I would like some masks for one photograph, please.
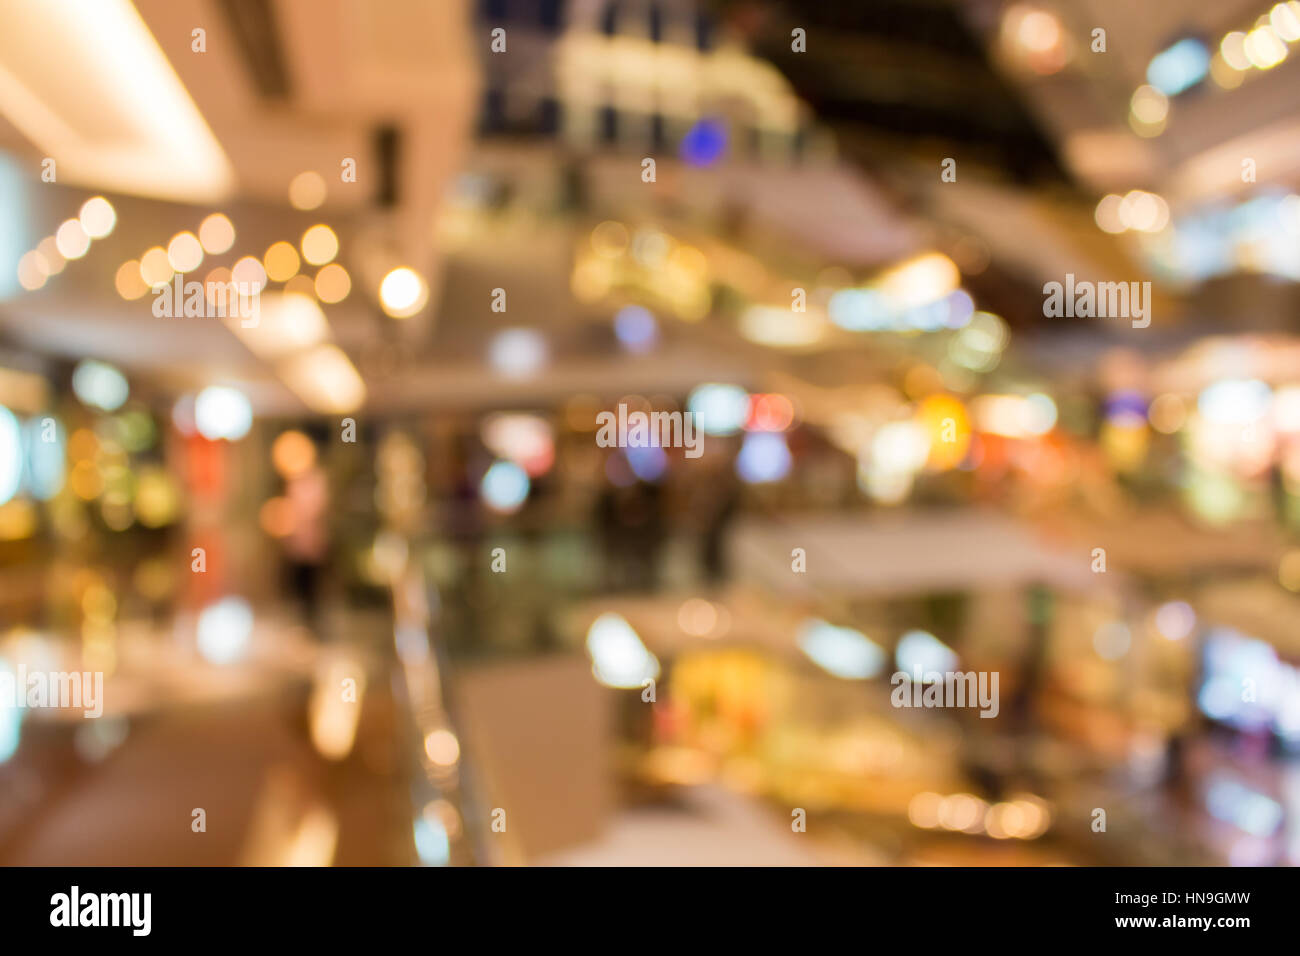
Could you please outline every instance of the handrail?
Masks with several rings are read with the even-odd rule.
[[[412,832],[415,859],[422,865],[493,865],[500,862],[470,751],[449,687],[446,650],[437,630],[440,602],[436,586],[427,582],[417,564],[407,561],[392,573],[390,581],[394,612],[394,643],[397,664],[395,693],[403,706],[411,768]]]

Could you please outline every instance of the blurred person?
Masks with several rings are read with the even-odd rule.
[[[739,482],[730,468],[723,468],[703,482],[692,497],[691,510],[692,519],[702,528],[700,540],[700,562],[706,582],[714,584],[724,580],[727,575],[725,548],[726,532],[740,508],[741,490]]]
[[[652,590],[658,583],[660,558],[667,536],[663,488],[656,484],[637,481],[625,487],[606,486],[598,497],[596,505],[596,523],[601,543],[607,587],[611,589],[628,588],[642,590]]]
[[[634,586],[642,590],[654,590],[659,584],[660,559],[667,536],[665,517],[665,496],[661,484],[641,482],[636,487],[636,506],[626,513],[629,522],[627,531],[628,543],[633,569]]]
[[[323,638],[323,622],[321,612],[321,590],[329,542],[326,515],[329,503],[328,478],[318,462],[286,480],[286,497],[292,521],[289,532],[282,540],[290,588],[299,603],[304,618],[318,640]]]

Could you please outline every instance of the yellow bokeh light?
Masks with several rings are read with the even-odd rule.
[[[122,264],[117,271],[115,278],[115,286],[118,293],[123,299],[130,301],[140,298],[149,291],[149,287],[141,277],[140,261],[132,259]]]
[[[909,821],[919,828],[934,829],[940,825],[939,818],[939,813],[944,798],[939,794],[931,792],[917,793],[909,802],[908,813]]]
[[[896,301],[902,308],[910,308],[928,304],[948,295],[958,287],[960,280],[960,271],[950,258],[938,252],[920,255],[886,272],[880,279],[881,290]]]
[[[1244,52],[1252,65],[1261,70],[1268,70],[1284,61],[1288,54],[1287,46],[1270,25],[1262,25],[1251,31],[1247,36],[1243,44]]]
[[[68,483],[74,493],[80,498],[88,501],[94,499],[102,492],[103,486],[102,478],[98,469],[93,461],[82,460],[75,465],[69,476]]]
[[[427,302],[428,288],[423,278],[411,268],[399,267],[386,274],[380,286],[380,305],[386,313],[395,318],[406,318],[416,314]]]
[[[1099,228],[1110,234],[1118,234],[1123,232],[1128,228],[1121,219],[1120,210],[1123,198],[1116,194],[1108,194],[1099,201],[1094,214],[1095,221]]]
[[[289,199],[294,208],[303,211],[311,210],[320,206],[326,198],[327,188],[324,178],[314,171],[305,171],[294,177],[289,186]]]
[[[232,279],[241,286],[241,290],[260,291],[264,286],[267,280],[267,274],[261,262],[253,256],[246,256],[236,262],[232,269]]]
[[[322,266],[332,261],[339,251],[339,244],[337,236],[329,226],[322,224],[311,226],[304,234],[301,241],[302,258],[311,265]]]
[[[689,635],[701,637],[709,635],[714,629],[718,622],[718,612],[716,607],[709,601],[699,598],[690,598],[682,604],[679,610],[677,619],[680,629]]]
[[[292,430],[279,434],[272,446],[272,462],[275,469],[282,477],[291,478],[302,474],[312,467],[316,459],[316,449],[311,440],[300,431]]]
[[[17,270],[18,281],[23,288],[28,291],[35,291],[44,286],[48,278],[49,268],[43,257],[37,251],[28,251],[20,258]]]
[[[61,224],[55,235],[55,240],[58,251],[64,258],[69,260],[78,259],[85,255],[90,246],[91,239],[79,221],[75,219],[70,219]]]
[[[79,428],[73,432],[68,441],[68,454],[72,460],[77,461],[94,459],[100,452],[100,442],[93,430],[86,428]]]
[[[282,538],[287,536],[293,532],[295,525],[293,506],[286,497],[275,497],[266,501],[259,510],[259,524],[263,531],[272,537]]]
[[[86,234],[93,239],[103,238],[111,233],[116,225],[117,218],[113,205],[101,195],[85,201],[80,210],[79,217],[80,223]]]
[[[314,286],[317,297],[324,303],[333,304],[341,301],[347,297],[351,290],[351,282],[350,277],[346,270],[340,264],[330,264],[321,269],[316,276]]]
[[[175,235],[170,241],[167,252],[168,261],[172,269],[176,272],[184,274],[197,269],[203,261],[203,249],[198,238],[192,232],[184,231]]]
[[[167,471],[158,467],[148,467],[143,469],[139,475],[134,503],[135,514],[143,525],[150,528],[157,528],[168,524],[175,520],[179,513],[180,505],[180,494],[175,481]]]
[[[220,254],[226,252],[232,247],[236,236],[234,227],[230,219],[221,213],[213,213],[204,219],[199,228],[198,236],[204,250],[211,254]]]
[[[285,294],[296,294],[311,299],[315,297],[315,282],[309,277],[300,273],[291,278],[285,285],[284,290]]]
[[[234,280],[230,270],[224,267],[217,267],[208,272],[204,280],[205,297],[210,305],[215,305],[220,301],[227,301],[228,293],[221,289]]]
[[[173,273],[173,269],[166,250],[157,246],[150,249],[140,258],[140,272],[141,278],[151,289],[164,285],[170,281]]]
[[[1293,592],[1300,592],[1300,548],[1285,553],[1279,563],[1278,577],[1282,586]]]
[[[59,252],[54,237],[46,237],[38,243],[36,250],[44,261],[47,275],[53,276],[62,272],[66,265],[66,261]]]
[[[1163,434],[1173,434],[1183,427],[1187,420],[1188,410],[1185,402],[1176,394],[1166,393],[1158,396],[1153,400],[1148,410],[1148,419],[1155,430]]]
[[[613,220],[600,223],[593,229],[590,239],[593,251],[604,257],[616,257],[621,255],[626,251],[630,238],[627,228],[621,223]]]
[[[431,732],[425,737],[425,750],[427,755],[432,762],[440,766],[450,766],[456,763],[459,758],[460,750],[457,738],[451,731],[444,729],[439,729]]]
[[[280,241],[270,245],[263,258],[263,264],[266,274],[272,281],[285,282],[297,274],[300,264],[300,260],[297,252],[293,245],[285,241]]]
[[[38,523],[37,511],[31,501],[25,498],[15,498],[0,506],[0,540],[12,541],[30,537],[36,530]]]
[[[1221,52],[1215,54],[1210,63],[1210,74],[1215,83],[1221,88],[1227,90],[1235,89],[1241,85],[1245,77],[1245,73],[1232,67]]]
[[[117,613],[117,601],[112,591],[102,583],[97,583],[85,589],[80,601],[83,615],[92,622],[103,623],[111,622]]]
[[[930,437],[930,447],[927,464],[935,470],[946,470],[955,467],[963,461],[969,448],[971,433],[970,421],[965,407],[959,399],[950,395],[938,393],[926,397],[918,407],[918,418]]]
[[[1236,71],[1245,71],[1250,69],[1251,63],[1245,52],[1246,33],[1234,31],[1226,34],[1221,42],[1219,52],[1227,66]]]
[[[1141,123],[1151,125],[1162,123],[1167,117],[1169,105],[1168,97],[1161,91],[1150,85],[1141,85],[1134,93],[1130,102],[1130,106],[1133,116]]]

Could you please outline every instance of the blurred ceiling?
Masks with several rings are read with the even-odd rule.
[[[8,122],[0,122],[0,148],[21,158],[35,180],[46,152],[58,160],[58,182],[30,197],[28,216],[34,230],[50,231],[93,191],[112,194],[118,215],[117,231],[41,291],[3,305],[0,322],[14,344],[58,357],[93,354],[150,376],[165,390],[197,387],[215,378],[235,381],[253,392],[261,411],[301,412],[302,406],[221,323],[194,321],[158,326],[145,301],[123,302],[112,292],[116,266],[197,223],[210,210],[225,211],[235,223],[239,239],[231,255],[260,254],[277,239],[293,241],[313,222],[325,221],[350,240],[363,237],[375,261],[354,269],[354,284],[373,283],[393,264],[410,263],[435,278],[439,261],[433,242],[437,208],[452,175],[463,164],[474,112],[477,69],[466,41],[468,4],[401,0],[139,0],[134,9],[124,0],[52,0],[38,8],[19,0],[0,4],[0,90],[37,90],[52,128],[72,127],[63,138],[36,137]],[[132,149],[151,161],[184,166],[183,151],[174,159],[135,128],[176,121],[174,103],[132,93],[131,63],[110,63],[99,43],[76,47],[98,15],[109,27],[136,19],[136,12],[203,126],[211,130],[212,162],[227,174],[203,182],[165,181],[145,164],[140,175],[105,180],[103,164],[84,161]],[[374,300],[360,290],[329,314],[344,347],[373,337]],[[316,170],[330,184],[323,205],[308,214],[288,207],[288,183],[306,170]],[[406,323],[397,334],[427,335],[428,315]],[[50,15],[84,27],[68,37],[50,27]],[[342,182],[343,161],[355,161],[356,182]],[[8,95],[2,112],[12,119],[16,111]],[[151,348],[137,346],[148,335]]]
[[[664,321],[659,351],[629,357],[612,337],[610,300],[582,300],[573,293],[574,258],[603,218],[665,230],[740,276],[764,274],[745,294],[770,305],[833,265],[855,282],[928,249],[951,255],[980,307],[998,310],[1014,329],[1043,331],[1041,282],[1067,273],[1146,277],[1132,243],[1098,230],[1092,214],[1102,191],[1151,188],[1177,208],[1240,189],[1240,156],[1257,158],[1261,181],[1286,189],[1300,185],[1293,103],[1299,56],[1228,91],[1209,84],[1174,99],[1164,134],[1143,139],[1128,128],[1129,100],[1152,56],[1178,37],[1247,28],[1269,5],[1242,0],[1193,5],[1173,0],[1034,2],[1055,15],[1070,43],[1061,68],[1045,75],[1025,70],[1002,49],[1004,20],[1015,7],[992,0],[827,0],[814,4],[761,0],[443,0],[137,0],[47,0],[38,17],[24,0],[0,0],[0,149],[17,157],[33,183],[46,154],[59,159],[59,182],[25,195],[28,249],[96,192],[108,191],[118,209],[118,229],[41,289],[0,302],[0,333],[9,345],[66,360],[93,354],[145,375],[163,395],[221,380],[246,388],[262,414],[299,414],[305,406],[223,323],[179,320],[161,329],[142,299],[127,303],[112,291],[117,267],[219,209],[234,220],[239,238],[229,257],[255,255],[321,221],[337,230],[354,292],[326,310],[332,339],[357,365],[369,383],[371,412],[539,399],[580,390],[674,388],[712,379],[816,378],[827,386],[882,373],[896,357],[874,340],[831,334],[815,349],[773,348],[745,340],[732,320]],[[497,375],[485,358],[494,334],[513,325],[545,329],[551,362],[530,379]],[[396,264],[412,265],[428,278],[430,307],[402,322],[383,316],[375,299],[380,278]],[[121,33],[142,64],[152,56],[128,28],[135,11],[163,59],[133,72],[99,51],[88,26]],[[704,109],[731,120],[724,160],[702,163],[680,151]],[[298,212],[286,202],[289,181],[312,169],[329,184],[323,206]],[[1195,297],[1192,312],[1240,301],[1236,287]],[[488,34],[498,24],[509,32],[509,56],[491,54]],[[653,188],[639,181],[641,157],[657,156],[660,174]],[[1108,30],[1108,52],[1091,54],[1085,40],[1097,25]],[[509,288],[509,317],[488,309],[493,288]],[[958,184],[939,179],[944,157],[958,159]],[[1185,310],[1173,297],[1159,307],[1162,325]],[[806,31],[807,52],[791,52],[793,29]],[[356,182],[341,181],[344,161],[355,160]],[[51,32],[47,16],[79,27]],[[171,135],[162,115],[184,121]],[[115,85],[115,69],[138,86]],[[140,93],[141,75],[159,90]]]

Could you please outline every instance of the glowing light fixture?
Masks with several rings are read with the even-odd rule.
[[[54,498],[63,487],[66,476],[66,444],[63,426],[53,416],[48,416],[48,430],[46,416],[30,418],[25,427],[26,460],[25,487],[37,500],[48,501]],[[4,494],[0,486],[0,498]]]
[[[960,271],[953,261],[945,255],[935,252],[916,257],[885,273],[880,280],[880,289],[901,308],[917,308],[949,295],[958,288],[960,281]]]
[[[657,678],[660,672],[659,661],[646,647],[626,619],[616,613],[605,613],[598,617],[589,628],[586,640],[586,648],[591,659],[593,674],[600,683],[614,688],[639,688],[645,681]]]
[[[21,736],[21,725],[26,708],[13,706],[7,701],[0,701],[0,765],[10,759],[18,747]],[[0,657],[0,671],[9,683],[16,685],[19,679],[14,670],[6,660]]]
[[[813,662],[832,675],[844,679],[868,679],[880,673],[886,661],[885,651],[859,631],[845,627],[837,627],[823,620],[811,619],[802,626],[798,639],[799,647]]]
[[[749,395],[744,389],[734,385],[709,383],[699,386],[688,397],[687,406],[690,413],[696,415],[698,427],[706,433],[716,435],[730,435],[740,430],[747,420],[749,413]]]
[[[197,628],[197,647],[202,657],[211,663],[222,665],[236,663],[246,655],[250,647],[254,620],[251,607],[247,601],[238,597],[227,597],[203,608],[198,615]]]
[[[427,866],[443,866],[449,863],[451,854],[449,837],[445,826],[434,814],[425,812],[413,823],[413,839],[420,862]]]
[[[756,343],[776,347],[800,348],[815,345],[823,339],[828,327],[826,322],[818,312],[794,312],[787,308],[754,305],[744,309],[739,318],[739,331],[742,336]]]
[[[491,341],[488,356],[489,364],[500,374],[509,378],[525,378],[536,374],[546,362],[548,354],[546,341],[540,332],[527,328],[513,328],[500,331]]]
[[[1264,382],[1256,379],[1246,380],[1228,379],[1214,383],[1203,390],[1198,397],[1197,404],[1198,412],[1206,421],[1217,424],[1236,425],[1247,425],[1258,421],[1268,413],[1272,396],[1271,388]]]
[[[209,128],[130,0],[49,0],[41,5],[39,16],[7,15],[0,36],[0,100],[7,118],[46,155],[56,159],[59,181],[86,183],[122,192],[183,201],[209,201],[224,195],[234,182],[230,165]]]
[[[365,402],[366,388],[360,375],[346,354],[334,344],[321,344],[281,361],[276,368],[282,380],[313,411],[330,414],[339,414],[356,410]]]
[[[74,370],[72,380],[73,391],[84,404],[106,411],[114,411],[126,402],[129,394],[129,385],[122,373],[112,366],[99,361],[87,359],[80,362]]]
[[[1201,82],[1208,73],[1210,60],[1209,52],[1200,40],[1189,37],[1181,40],[1156,55],[1148,65],[1147,74],[1148,83],[1167,96],[1174,96]]]
[[[428,286],[424,279],[414,270],[408,267],[400,267],[392,270],[384,276],[379,289],[380,303],[385,313],[394,318],[407,318],[416,314],[424,307],[428,297]]]
[[[18,262],[29,242],[31,191],[25,166],[6,156],[0,156],[0,208],[7,210],[0,224],[0,301],[4,300],[26,285],[13,270],[13,264]],[[33,269],[34,275],[40,275],[39,271]],[[42,285],[45,276],[40,276]]]
[[[901,637],[895,651],[895,659],[899,670],[911,675],[921,674],[923,680],[936,673],[941,674],[955,669],[958,662],[957,654],[930,633],[922,630],[910,630]]]
[[[241,439],[248,433],[252,423],[252,409],[246,397],[236,389],[214,385],[201,391],[195,400],[195,423],[199,433],[210,440],[227,439],[233,441]]]
[[[0,505],[8,503],[18,491],[23,471],[23,459],[22,438],[18,420],[8,408],[0,405]]]

